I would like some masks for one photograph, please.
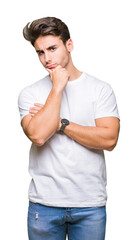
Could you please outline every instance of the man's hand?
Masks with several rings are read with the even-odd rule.
[[[32,117],[40,110],[41,110],[41,108],[45,105],[38,103],[34,103],[34,106],[36,107],[32,107],[29,109],[29,113],[30,113]]]
[[[50,75],[51,80],[53,84],[53,86],[48,96],[44,105],[38,103],[36,104],[35,102],[34,107],[33,106],[30,110],[30,114],[26,115],[22,120],[22,126],[25,133],[31,141],[35,144],[39,146],[41,146],[50,138],[54,135],[57,130],[59,122],[60,116],[60,109],[62,97],[62,92],[67,84],[67,83],[69,79],[69,75],[68,71],[60,66],[59,66],[54,69],[55,70],[49,69],[47,69]]]
[[[53,84],[53,89],[58,90],[56,91],[62,92],[66,86],[70,76],[68,72],[65,68],[63,68],[59,65],[53,70],[47,69],[47,70],[49,73],[51,80]]]
[[[59,132],[62,125],[61,122],[62,117],[61,119],[60,117],[57,129],[57,132]]]

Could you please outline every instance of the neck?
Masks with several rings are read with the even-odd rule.
[[[70,62],[66,68],[67,72],[68,71],[70,75],[69,81],[72,81],[80,77],[82,73],[82,72],[77,69],[74,65],[72,61],[72,59],[70,59]]]

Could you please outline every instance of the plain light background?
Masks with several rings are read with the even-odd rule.
[[[72,54],[74,63],[77,68],[111,84],[115,92],[117,100],[121,121],[121,129],[118,144],[113,152],[105,152],[106,157],[108,185],[107,186],[108,197],[107,206],[107,221],[106,240],[138,239],[137,223],[138,207],[138,158],[137,154],[138,144],[138,110],[137,106],[138,102],[138,86],[137,88],[138,74],[138,12],[137,1],[133,0],[101,0],[69,1],[61,0],[44,1],[42,0],[6,1],[0,5],[0,30],[1,34],[0,41],[0,55],[1,59],[0,68],[1,82],[0,101],[1,105],[0,130],[1,151],[0,170],[0,222],[2,239],[27,240],[27,223],[26,223],[28,203],[28,188],[30,181],[28,169],[30,141],[25,136],[21,128],[17,102],[19,92],[25,87],[44,77],[47,73],[40,63],[34,49],[29,42],[25,41],[22,35],[22,29],[27,23],[35,19],[48,16],[54,16],[60,18],[68,25],[74,44],[74,50]]]

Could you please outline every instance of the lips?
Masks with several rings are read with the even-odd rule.
[[[46,68],[51,69],[57,66],[55,65],[57,64],[49,64],[51,65],[47,65]]]

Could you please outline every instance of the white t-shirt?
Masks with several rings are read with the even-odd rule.
[[[36,202],[47,206],[64,207],[84,207],[105,206],[107,197],[106,190],[106,171],[104,153],[102,150],[98,150],[86,148],[64,134],[55,133],[42,147],[32,144],[30,151],[30,155],[29,172],[32,178],[29,189],[29,201]],[[118,110],[114,93],[110,85],[85,73],[83,73],[77,80],[69,81],[63,92],[61,105],[60,116],[61,118],[65,118],[74,123],[85,126],[95,126],[95,118],[109,117],[111,116],[119,118]],[[46,77],[27,87],[22,90],[19,96],[18,102],[21,119],[26,115],[29,114],[29,108],[33,106],[36,103],[44,104],[49,94],[52,87],[52,83],[48,74]]]

